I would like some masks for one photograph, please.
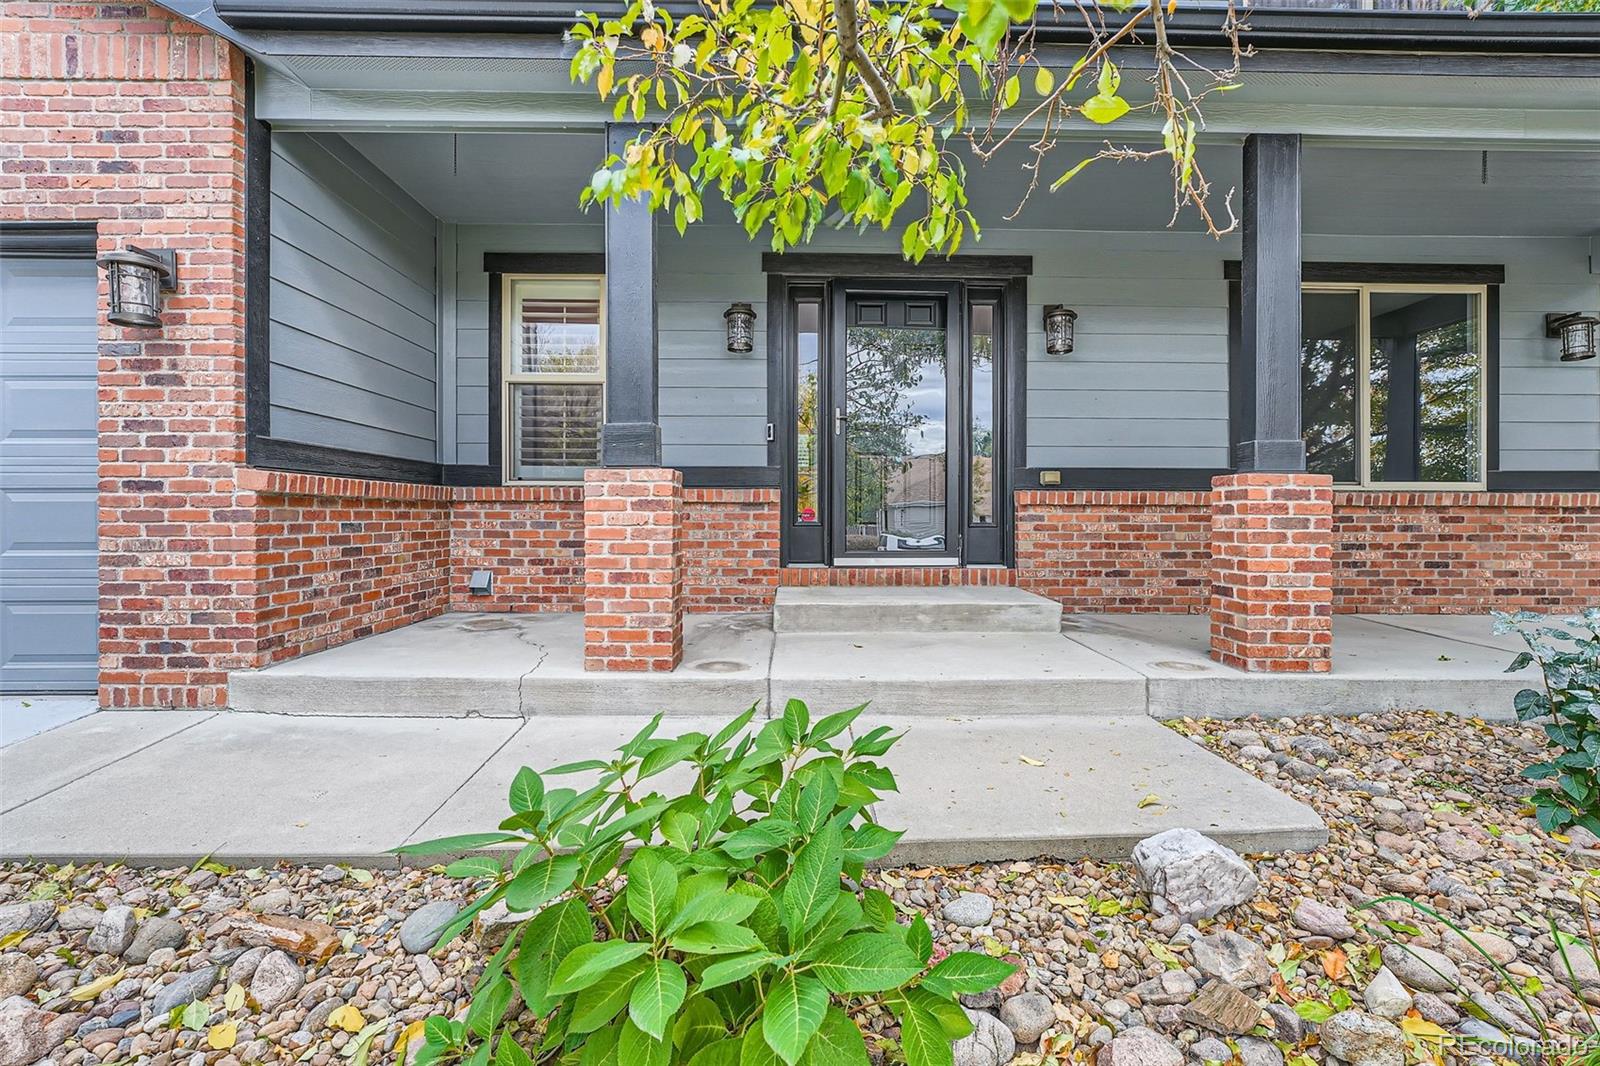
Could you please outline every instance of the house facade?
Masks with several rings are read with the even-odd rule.
[[[5,403],[2,685],[10,692],[96,690],[109,707],[224,706],[228,671],[268,665],[449,611],[583,612],[589,669],[671,670],[679,661],[685,612],[764,612],[784,584],[1019,585],[1079,611],[1210,613],[1213,655],[1240,670],[1326,671],[1334,613],[1470,613],[1495,607],[1558,611],[1600,602],[1600,372],[1591,320],[1600,312],[1600,16],[1256,10],[1240,90],[1216,99],[1202,154],[1242,225],[1220,241],[1172,214],[1164,170],[1097,163],[1059,194],[1027,197],[1023,154],[971,169],[982,240],[952,259],[903,262],[897,234],[824,227],[804,249],[772,255],[725,214],[677,232],[640,206],[581,212],[576,195],[605,154],[637,133],[568,81],[560,5],[500,0],[175,0],[166,6],[40,2],[9,2],[0,23],[0,225]],[[102,256],[131,247],[175,253],[156,328],[114,325]],[[1199,8],[1174,24],[1197,55],[1219,46],[1220,14]],[[1064,27],[1046,46],[1070,65],[1076,42]]]

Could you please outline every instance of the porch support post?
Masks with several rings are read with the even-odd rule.
[[[601,462],[606,467],[660,467],[661,459],[658,394],[659,378],[655,222],[647,201],[627,201],[605,212],[606,291],[605,298],[606,350],[605,414],[601,440]],[[619,154],[647,126],[619,123],[606,126],[606,152]]]
[[[1298,472],[1306,470],[1306,456],[1302,433],[1300,384],[1301,310],[1301,226],[1300,137],[1296,134],[1253,134],[1244,142],[1240,345],[1231,385],[1235,392],[1233,408],[1237,420],[1235,466],[1239,472]]]

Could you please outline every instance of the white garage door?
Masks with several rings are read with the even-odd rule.
[[[7,255],[0,236],[0,467],[0,692],[21,693],[94,691],[97,681],[97,325],[96,266],[91,258],[30,258]]]

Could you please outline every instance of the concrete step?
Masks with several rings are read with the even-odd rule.
[[[790,698],[804,699],[817,713],[827,713],[870,701],[873,713],[912,716],[940,716],[1006,713],[1094,716],[1144,714],[1146,706],[1146,680],[1141,674],[1056,634],[1017,632],[888,632],[780,633],[775,641],[770,676],[771,702],[776,711]]]
[[[1061,623],[1060,603],[1014,587],[787,587],[778,589],[772,623],[778,633],[901,632],[1059,633]]]

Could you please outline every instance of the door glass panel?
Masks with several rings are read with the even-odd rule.
[[[818,434],[820,403],[820,338],[821,304],[819,300],[805,299],[796,302],[797,352],[795,393],[797,406],[795,452],[795,519],[798,524],[816,524],[819,520],[818,487]]]
[[[845,550],[852,553],[947,552],[947,357],[945,329],[851,324],[846,329],[844,380],[844,464]]]
[[[995,347],[995,304],[975,303],[971,309],[970,377],[971,417],[968,453],[970,457],[970,503],[969,524],[990,525],[994,523],[995,493],[994,357]]]
[[[1470,293],[1374,292],[1370,294],[1370,479],[1374,482],[1475,482],[1480,479],[1480,357],[1477,297]]]
[[[1308,471],[1331,475],[1336,483],[1357,483],[1360,319],[1360,293],[1307,291],[1302,297],[1302,419]]]

